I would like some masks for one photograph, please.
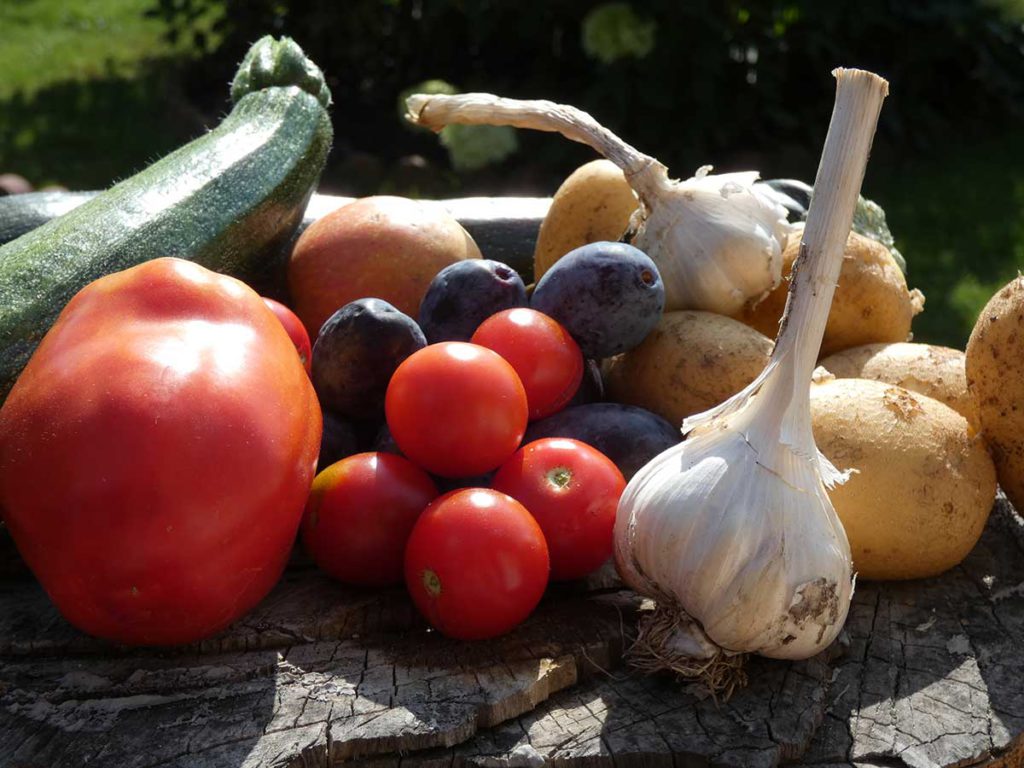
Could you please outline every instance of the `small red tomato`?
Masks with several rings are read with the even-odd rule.
[[[434,501],[417,520],[405,551],[405,580],[414,603],[431,624],[447,636],[465,640],[491,638],[507,632],[525,619],[539,603],[547,584],[549,569],[548,551],[541,528],[523,506],[507,495],[489,489],[473,488],[450,492]]]
[[[434,483],[426,473],[401,456],[384,453],[361,453],[343,459],[331,465],[315,477],[304,514],[301,531],[304,546],[319,567],[330,575],[346,583],[369,585],[399,584],[403,577],[403,561],[406,542],[419,515],[438,494]]]
[[[394,441],[403,454],[418,465],[437,475],[453,478],[481,475],[496,468],[516,451],[523,437],[527,423],[527,398],[521,382],[514,369],[498,354],[481,346],[462,342],[444,342],[425,347],[405,359],[392,375],[385,397],[386,420]]]
[[[599,567],[612,555],[613,531],[617,505],[625,486],[625,479],[614,463],[603,454],[585,443],[566,438],[544,438],[527,444],[499,469],[492,482],[492,487],[515,498],[534,516],[544,533],[551,557],[551,579],[558,580],[581,578]]]
[[[262,297],[264,302],[276,315],[291,339],[298,353],[303,366],[308,375],[311,371],[311,343],[310,338],[303,324],[291,309],[271,298]]]
[[[576,393],[583,375],[584,359],[578,345],[562,325],[547,315],[529,308],[513,308],[495,314],[481,324],[471,338],[471,342],[492,349],[509,362],[521,379],[527,396],[530,420],[536,420],[552,414],[563,408]]]

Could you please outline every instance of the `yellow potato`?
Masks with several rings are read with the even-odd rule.
[[[874,240],[851,232],[846,245],[841,271],[823,338],[820,355],[825,356],[844,349],[869,343],[907,341],[910,335],[912,318],[923,309],[924,297],[919,290],[908,290],[904,276],[886,247]],[[790,271],[799,251],[801,234],[799,230],[790,236],[783,254],[783,274],[787,277],[762,300],[749,302],[735,317],[771,338],[776,337],[787,296]]]
[[[994,295],[982,311],[971,335],[966,352],[966,371],[968,388],[977,407],[983,437],[991,450],[998,473],[999,483],[1017,510],[1024,511],[1024,278],[1018,276]]]
[[[640,406],[660,415],[675,425],[680,425],[685,417],[702,412],[722,402],[745,387],[763,370],[769,359],[773,346],[772,341],[749,327],[728,317],[701,311],[675,311],[665,313],[657,326],[639,346],[606,362],[605,382],[609,398],[618,402]]]
[[[811,387],[812,426],[817,446],[839,470],[857,470],[846,483],[828,492],[848,536],[857,577],[864,579],[911,579],[936,575],[958,564],[977,542],[993,505],[996,487],[995,469],[982,440],[969,427],[965,417],[937,400],[882,382],[854,378],[833,380]]]
[[[572,173],[557,190],[549,210],[540,227],[534,255],[534,281],[538,280],[557,260],[573,249],[592,242],[603,241],[618,241],[625,232],[632,214],[638,207],[637,199],[620,169],[608,160],[601,159],[585,164]]]
[[[975,431],[979,429],[977,408],[967,388],[965,365],[965,353],[957,349],[920,343],[896,342],[870,344],[847,349],[820,360],[820,365],[837,378],[864,378],[896,385],[943,402],[964,416]]]

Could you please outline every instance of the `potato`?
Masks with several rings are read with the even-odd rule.
[[[976,404],[967,389],[964,352],[953,348],[918,343],[896,342],[864,345],[847,349],[821,360],[819,364],[837,378],[862,378],[885,382],[931,397],[944,403],[964,416],[975,431],[979,429]]]
[[[1024,278],[1018,276],[994,295],[982,311],[970,337],[966,353],[966,372],[968,388],[977,407],[982,434],[993,455],[1000,485],[1017,510],[1024,511]]]
[[[583,165],[566,178],[555,194],[550,208],[540,228],[534,254],[534,276],[535,282],[561,257],[575,248],[597,241],[618,241],[626,230],[631,216],[639,204],[621,170],[610,161],[601,159]]]
[[[886,247],[874,240],[851,232],[847,241],[841,271],[823,338],[820,354],[825,356],[844,349],[869,343],[905,341],[910,337],[911,319],[923,309],[924,297],[919,290],[908,291],[905,279],[898,265]],[[788,278],[800,247],[801,231],[797,230],[790,237],[783,253],[783,273],[787,278],[763,299],[749,301],[736,318],[771,338],[775,338],[786,302],[789,284]]]
[[[608,361],[605,368],[605,383],[610,400],[646,408],[679,427],[685,417],[702,412],[722,402],[749,384],[767,365],[773,346],[772,341],[749,327],[728,317],[701,311],[673,311],[664,314],[656,327],[639,346]]]
[[[996,487],[995,470],[981,437],[973,433],[964,417],[938,400],[883,382],[852,378],[834,379],[811,387],[812,427],[818,448],[839,470],[857,470],[847,482],[828,492],[849,538],[855,570],[862,579],[911,579],[936,575],[958,564],[977,542],[993,505]]]

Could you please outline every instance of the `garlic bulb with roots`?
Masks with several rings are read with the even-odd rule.
[[[527,101],[503,98],[488,94],[473,93],[457,95],[413,95],[407,99],[408,120],[438,131],[451,124],[502,125],[557,132],[572,140],[589,145],[619,167],[639,199],[639,208],[633,222],[631,243],[649,255],[658,266],[666,291],[665,310],[696,309],[732,315],[748,300],[760,298],[781,282],[782,254],[790,230],[785,207],[778,202],[773,191],[754,184],[758,177],[756,171],[710,175],[710,166],[701,167],[693,178],[681,181],[669,179],[666,166],[628,145],[580,109],[547,101]]]
[[[637,591],[653,598],[658,607],[642,619],[631,655],[636,665],[649,669],[666,668],[701,679],[713,690],[727,689],[738,681],[744,653],[789,659],[808,658],[833,642],[845,620],[853,590],[852,558],[845,532],[828,498],[826,486],[845,479],[815,447],[810,420],[810,384],[881,105],[888,88],[885,80],[865,71],[838,69],[836,100],[780,333],[768,366],[752,384],[720,406],[683,422],[685,440],[656,457],[633,477],[620,499],[615,527],[615,559],[622,578]]]

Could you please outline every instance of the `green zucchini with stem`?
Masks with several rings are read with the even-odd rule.
[[[0,247],[0,399],[4,398],[40,341],[71,297],[92,280],[153,258],[173,255],[243,279],[262,293],[271,293],[282,284],[288,247],[323,168],[333,138],[327,109],[332,98],[319,68],[288,37],[277,41],[268,36],[255,43],[246,55],[231,86],[233,109],[215,129],[61,216]]]

